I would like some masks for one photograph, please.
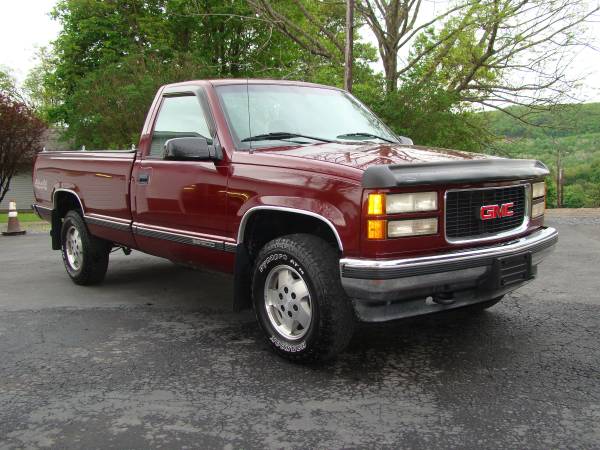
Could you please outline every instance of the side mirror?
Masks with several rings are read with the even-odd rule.
[[[217,156],[217,152],[214,146],[208,142],[208,139],[204,137],[183,137],[170,139],[165,143],[164,158],[172,160],[184,160],[207,161],[220,159]]]

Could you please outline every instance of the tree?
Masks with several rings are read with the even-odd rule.
[[[56,60],[50,49],[46,47],[40,47],[36,53],[37,65],[29,72],[22,85],[23,96],[27,99],[28,104],[35,110],[37,116],[47,123],[54,122],[52,115],[52,111],[59,106],[58,100],[53,91],[49,89],[46,79],[53,77],[55,64]]]
[[[0,92],[13,98],[23,99],[21,93],[17,87],[17,83],[9,68],[0,66]]]
[[[384,69],[385,87],[387,93],[395,92],[401,83],[409,79],[415,84],[431,85],[431,77],[436,77],[441,87],[458,101],[494,108],[500,103],[548,105],[564,100],[577,80],[568,79],[565,74],[575,47],[585,45],[584,28],[600,10],[599,6],[593,7],[585,0],[458,0],[446,2],[446,8],[431,17],[426,17],[427,8],[422,0],[356,0],[359,23],[366,25],[375,37],[380,58]],[[285,33],[300,46],[335,63],[343,59],[342,37],[335,26],[339,19],[328,18],[322,11],[342,7],[342,2],[329,2],[314,0],[273,1],[269,0],[248,0],[257,13]],[[403,53],[409,54],[408,58],[401,59]]]
[[[380,57],[384,68],[386,92],[391,93],[397,89],[399,76],[411,69],[411,62],[404,67],[399,67],[399,53],[405,48],[411,46],[414,38],[422,31],[441,22],[447,17],[468,7],[466,2],[447,8],[444,12],[421,24],[422,0],[358,0],[357,9],[364,18],[366,23],[376,38]],[[418,59],[435,48],[435,44],[432,48],[428,48],[414,57]]]
[[[447,0],[436,5],[440,10],[431,15],[431,3],[420,0],[355,0],[356,12],[351,25],[346,18],[347,0],[75,0],[59,0],[53,14],[63,28],[51,51],[42,56],[39,70],[31,75],[30,93],[43,117],[65,125],[76,146],[121,147],[134,143],[156,89],[161,84],[195,78],[225,77],[292,78],[339,86],[345,85],[345,42],[350,42],[347,24],[353,26],[353,93],[381,115],[392,128],[422,144],[480,150],[493,138],[476,110],[497,108],[508,103],[533,106],[519,111],[519,120],[533,122],[532,114],[568,96],[573,83],[565,75],[570,50],[583,41],[585,25],[599,9],[588,6],[587,0]],[[360,27],[370,28],[378,45],[360,40]],[[384,66],[383,74],[374,73],[370,66],[379,56]],[[504,113],[510,116],[515,110],[509,108]]]
[[[46,127],[44,123],[36,117],[32,109],[18,100],[13,98],[5,93],[0,93],[0,201],[3,200],[10,187],[11,180],[19,168],[31,163],[34,155],[39,149],[41,139]]]
[[[585,26],[600,10],[598,6],[592,7],[584,0],[468,0],[461,9],[446,18],[441,26],[429,28],[419,35],[407,61],[398,71],[398,75],[425,83],[434,78],[451,94],[455,94],[459,101],[495,109],[511,104],[527,106],[540,110],[568,99],[577,80],[567,78],[565,71],[570,65],[574,48],[584,46]]]
[[[299,46],[316,56],[322,57],[332,62],[341,64],[344,60],[344,55],[346,3],[341,1],[289,0],[247,0],[254,10],[256,14],[268,23],[276,28]]]
[[[52,49],[51,64],[42,70],[44,91],[50,93],[54,101],[47,110],[47,115],[52,121],[67,124],[67,138],[73,139],[76,146],[109,148],[129,146],[136,141],[156,89],[162,84],[191,79],[253,76],[281,78],[318,71],[321,66],[309,53],[300,49],[291,41],[255,15],[245,0],[108,0],[101,2],[89,0],[60,0],[52,15],[63,27]]]

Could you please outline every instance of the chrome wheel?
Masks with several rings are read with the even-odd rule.
[[[307,284],[299,273],[291,267],[286,265],[280,265],[273,268],[269,273],[265,281],[264,301],[267,314],[271,324],[282,337],[291,340],[301,339],[307,332],[312,320],[312,304]]]
[[[75,226],[71,226],[67,231],[65,239],[65,249],[68,263],[71,268],[76,271],[80,269],[83,259],[83,255],[81,238],[80,234],[78,230]]]

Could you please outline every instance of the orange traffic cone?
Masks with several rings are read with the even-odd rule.
[[[16,207],[16,201],[9,201],[8,223],[7,230],[2,232],[2,235],[8,236],[21,235],[25,234],[26,232],[25,230],[21,230],[20,225],[18,218],[18,213]]]

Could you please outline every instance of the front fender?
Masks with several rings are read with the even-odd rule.
[[[344,246],[340,232],[346,229],[348,224],[346,218],[342,212],[332,204],[315,199],[296,197],[272,196],[266,196],[262,197],[255,197],[254,201],[248,202],[238,212],[239,227],[238,228],[237,239],[238,243],[244,242],[244,236],[247,223],[254,213],[267,210],[287,212],[297,214],[308,215],[324,222],[331,230],[335,236],[340,250],[343,251]]]

